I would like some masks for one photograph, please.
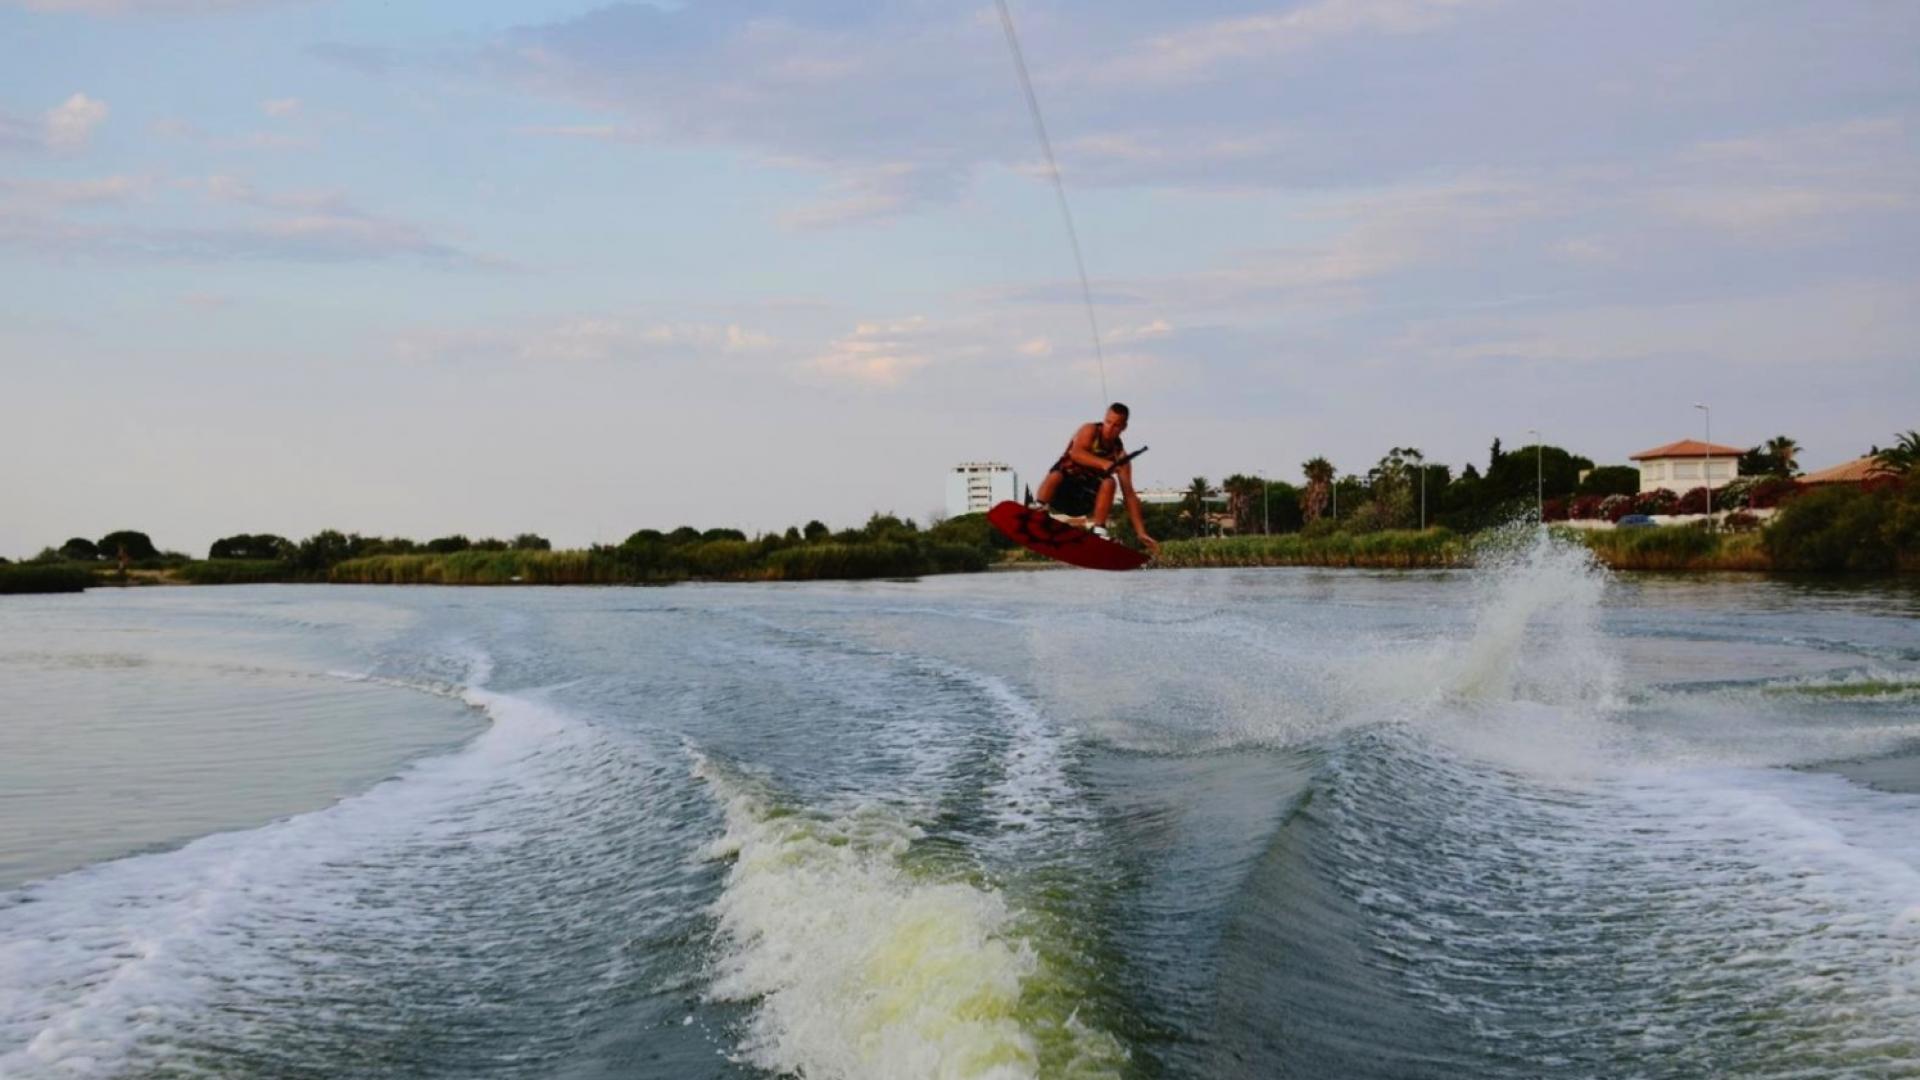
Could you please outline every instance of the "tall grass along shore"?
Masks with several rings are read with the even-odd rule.
[[[1467,562],[1469,544],[1446,529],[1419,531],[1384,531],[1360,534],[1334,533],[1316,536],[1289,534],[1164,542],[1156,565],[1170,568],[1248,566],[1309,566],[1395,569],[1457,566]]]

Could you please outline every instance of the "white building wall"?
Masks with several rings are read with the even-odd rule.
[[[1664,458],[1640,462],[1640,489],[1642,493],[1664,488],[1683,494],[1687,491],[1707,484],[1710,478],[1715,489],[1724,486],[1737,477],[1737,459],[1727,456],[1709,458],[1703,457]]]
[[[1017,473],[1007,464],[991,462],[968,462],[956,466],[947,474],[946,513],[950,518],[972,513],[983,513],[1000,501],[1021,500],[1022,494]]]

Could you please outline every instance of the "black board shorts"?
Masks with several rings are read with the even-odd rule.
[[[1049,502],[1049,507],[1053,512],[1073,517],[1085,517],[1092,513],[1103,478],[1096,474],[1060,471],[1061,480],[1055,489]]]

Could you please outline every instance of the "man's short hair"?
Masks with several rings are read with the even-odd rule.
[[[1130,418],[1130,410],[1126,404],[1118,402],[1114,402],[1109,407],[1109,411],[1117,414],[1124,418]]]

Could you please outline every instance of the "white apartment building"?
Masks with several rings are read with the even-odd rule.
[[[1664,488],[1683,494],[1696,487],[1721,487],[1736,478],[1738,457],[1745,451],[1740,448],[1718,445],[1687,439],[1631,455],[1629,459],[1639,463],[1641,493]]]
[[[947,477],[946,512],[950,518],[972,513],[983,513],[1000,501],[1009,500],[1020,501],[1023,497],[1017,475],[1009,465],[996,462],[967,462],[954,466]]]

